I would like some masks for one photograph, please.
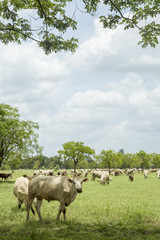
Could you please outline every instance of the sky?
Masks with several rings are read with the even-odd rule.
[[[123,31],[123,25],[114,30],[104,29],[99,21],[97,16],[92,17],[79,11],[76,14],[79,22],[78,27],[78,31],[71,34],[79,38],[79,46],[77,50],[74,54],[67,52],[57,53],[53,53],[47,56],[44,53],[34,42],[26,42],[21,45],[14,44],[10,44],[6,46],[0,43],[0,103],[8,104],[14,107],[18,108],[22,120],[37,122],[39,125],[39,144],[44,147],[43,154],[48,157],[57,155],[57,151],[62,149],[62,144],[69,141],[82,141],[86,145],[94,149],[97,154],[104,150],[113,150],[117,153],[122,147],[125,153],[136,153],[143,150],[149,153],[160,153],[160,147],[159,143],[160,135],[160,45],[153,49],[149,47],[144,49],[137,45],[140,38],[136,29]]]

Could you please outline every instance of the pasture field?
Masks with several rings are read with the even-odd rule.
[[[0,240],[141,240],[139,239],[150,240],[160,239],[160,179],[157,178],[155,173],[149,173],[148,179],[144,179],[143,173],[139,173],[134,174],[134,181],[130,182],[127,176],[123,175],[123,176],[112,177],[112,180],[109,185],[102,186],[98,181],[90,181],[91,176],[89,175],[89,181],[83,184],[83,192],[77,195],[75,200],[67,209],[66,217],[68,221],[64,222],[63,217],[59,223],[55,221],[58,211],[59,203],[55,201],[48,202],[44,200],[41,209],[43,219],[43,223],[39,222],[37,214],[34,216],[30,212],[30,219],[29,223],[25,224],[26,214],[26,209],[23,204],[21,210],[18,209],[16,197],[13,194],[13,185],[16,179],[24,174],[33,175],[33,170],[18,170],[13,173],[13,178],[6,181],[0,181]]]

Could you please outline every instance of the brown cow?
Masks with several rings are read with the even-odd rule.
[[[129,176],[129,180],[132,181],[134,180],[134,178],[132,174],[127,175]]]
[[[81,193],[82,191],[82,183],[88,181],[88,178],[82,179],[78,177],[75,177],[72,179],[65,176],[59,176],[61,175],[55,176],[44,176],[40,175],[31,180],[30,184],[29,182],[28,195],[28,201],[27,214],[26,221],[30,220],[29,219],[29,214],[34,198],[37,198],[37,203],[36,208],[40,221],[42,221],[41,212],[40,214],[40,209],[42,202],[43,198],[49,202],[53,200],[56,200],[60,202],[60,205],[57,217],[57,221],[59,221],[60,216],[61,212],[63,212],[64,220],[66,220],[66,215],[65,217],[66,212],[66,208],[65,207],[70,205],[75,199],[77,195],[77,193]]]
[[[5,180],[9,178],[12,178],[12,173],[0,173],[0,179],[1,177],[3,181],[4,178]]]

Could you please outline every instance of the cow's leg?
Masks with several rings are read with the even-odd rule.
[[[26,198],[28,197],[24,198],[24,202],[26,206],[27,209],[27,199]],[[35,214],[35,212],[32,206],[31,205],[31,210],[33,214],[34,216]]]
[[[66,220],[66,209],[65,207],[63,211],[64,221]]]
[[[42,217],[41,216],[40,209],[42,204],[42,200],[38,200],[37,198],[36,208],[38,215],[40,221],[42,222]]]
[[[61,212],[64,211],[64,212],[63,213],[65,216],[65,212],[64,214],[65,210],[65,204],[64,203],[60,203],[60,205],[57,217],[56,221],[58,222],[59,221]]]
[[[18,205],[19,210],[20,209],[23,202],[22,198],[21,200],[21,195],[18,191],[17,195]]]
[[[35,212],[32,206],[31,208],[31,212],[32,210],[33,215],[35,215]]]
[[[20,209],[23,202],[24,201],[22,201],[18,198],[17,197],[18,203],[18,208]]]
[[[21,200],[18,200],[18,207],[20,210],[22,202]]]
[[[28,199],[27,207],[27,211],[26,222],[30,221],[29,220],[29,213],[32,206],[32,205],[34,198],[35,197]]]

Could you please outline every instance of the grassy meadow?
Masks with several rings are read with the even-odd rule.
[[[160,239],[160,180],[157,178],[155,173],[149,173],[148,179],[144,179],[143,173],[135,173],[133,182],[129,181],[127,176],[123,175],[118,177],[113,176],[109,185],[101,185],[97,180],[94,182],[89,180],[92,176],[88,175],[89,181],[83,184],[83,192],[77,195],[75,200],[67,209],[66,217],[68,221],[64,222],[62,217],[59,223],[55,221],[58,211],[59,203],[55,201],[48,202],[44,200],[41,209],[43,223],[39,222],[37,214],[34,217],[30,211],[30,219],[29,223],[25,224],[26,214],[26,210],[24,204],[19,211],[17,204],[17,200],[13,193],[13,185],[16,179],[24,174],[33,175],[33,170],[18,170],[13,173],[13,178],[6,181],[0,181],[0,240],[84,240],[113,240],[111,239],[120,240],[132,239],[137,240],[141,239],[150,240]]]

